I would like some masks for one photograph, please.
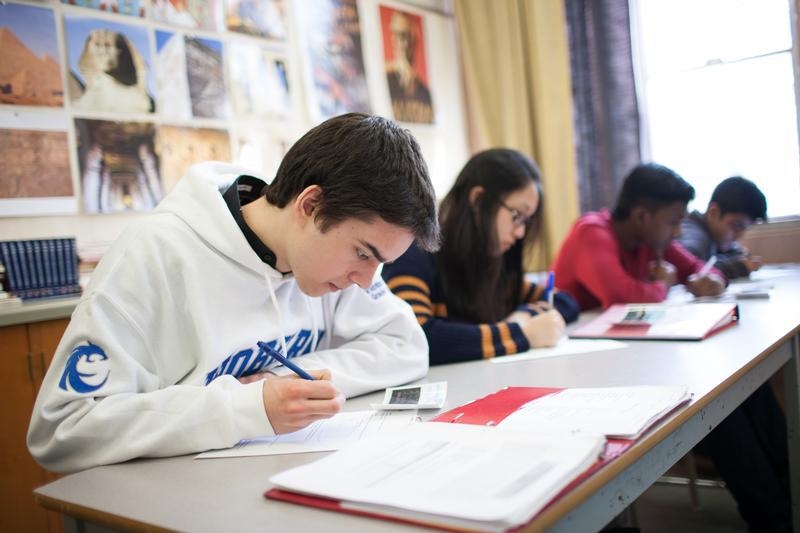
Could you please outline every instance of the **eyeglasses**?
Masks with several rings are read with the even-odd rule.
[[[499,201],[500,206],[508,210],[511,215],[512,222],[515,227],[519,227],[523,226],[528,227],[531,225],[532,219],[532,215],[530,216],[525,215],[518,210],[509,206],[502,201]]]

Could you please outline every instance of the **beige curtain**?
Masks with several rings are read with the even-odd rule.
[[[545,195],[544,222],[541,236],[526,265],[529,270],[544,270],[548,268],[561,242],[579,213],[574,145],[567,31],[563,0],[457,0],[454,5],[463,60],[470,132],[470,147],[474,152],[492,147],[508,147],[517,149],[533,157],[542,170]]]

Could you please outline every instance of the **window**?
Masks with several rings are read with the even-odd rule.
[[[795,84],[793,68],[790,0],[631,0],[633,41],[643,134],[643,159],[670,166],[695,186],[697,196],[690,208],[704,211],[715,185],[727,176],[741,175],[756,182],[767,197],[769,219],[800,215],[800,169]]]

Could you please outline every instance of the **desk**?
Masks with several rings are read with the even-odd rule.
[[[796,531],[800,531],[800,396],[798,392],[798,359],[800,355],[800,267],[767,270],[776,288],[770,300],[740,300],[741,323],[701,342],[672,342],[650,341],[629,342],[625,349],[495,365],[483,360],[431,368],[427,381],[448,380],[448,409],[507,386],[540,386],[567,387],[645,384],[687,384],[694,397],[690,404],[645,437],[622,456],[540,514],[526,530],[583,531],[598,530],[636,498],[777,370],[785,366]],[[35,490],[36,498],[46,507],[69,514],[68,524],[96,523],[120,529],[168,529],[188,531],[230,531],[266,529],[272,532],[323,531],[403,532],[416,529],[408,526],[266,500],[262,497],[272,473],[319,458],[319,453],[196,461],[191,456],[137,461],[91,469],[61,479]],[[364,409],[381,398],[378,393],[347,401],[348,410]]]

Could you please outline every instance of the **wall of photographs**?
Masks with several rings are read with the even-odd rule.
[[[274,174],[282,155],[299,136],[325,118],[348,111],[367,111],[399,120],[418,137],[439,195],[445,193],[468,156],[461,77],[453,18],[443,13],[444,0],[397,2],[371,0],[11,0],[0,5],[0,240],[76,236],[80,247],[101,247],[115,238],[124,227],[158,203],[192,163],[210,159],[231,161],[268,177]]]

